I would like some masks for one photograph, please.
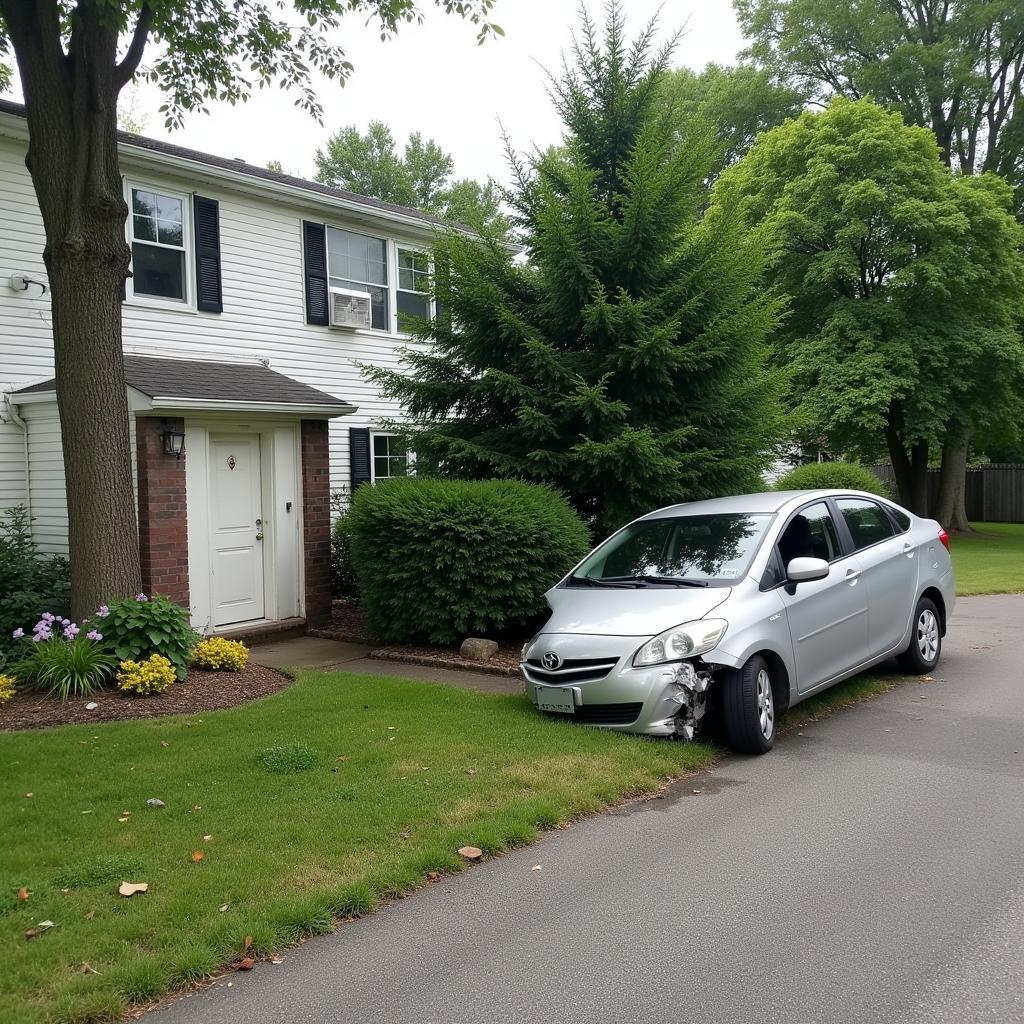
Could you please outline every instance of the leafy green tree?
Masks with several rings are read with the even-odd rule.
[[[316,179],[326,184],[401,205],[412,207],[480,229],[507,230],[507,222],[500,212],[497,190],[490,180],[483,186],[471,179],[452,180],[454,161],[432,138],[424,141],[420,133],[411,133],[400,155],[394,136],[385,123],[375,120],[370,122],[365,134],[352,125],[339,129],[316,154]]]
[[[715,176],[746,153],[759,133],[798,115],[804,107],[805,96],[800,90],[774,81],[768,71],[748,65],[726,67],[710,63],[699,73],[684,67],[666,74],[662,87],[663,100],[673,108],[677,122],[684,134],[695,121],[705,120],[715,133],[720,149],[714,170]]]
[[[1019,331],[1024,285],[1023,230],[1012,215],[1010,188],[995,176],[959,177],[942,164],[933,135],[868,101],[835,100],[824,113],[804,115],[762,135],[745,158],[721,175],[712,205],[742,203],[761,240],[773,253],[773,281],[790,296],[792,313],[780,335],[778,358],[791,369],[793,402],[799,414],[823,426],[836,450],[871,459],[887,449],[902,501],[918,513],[929,513],[926,479],[930,447],[948,444],[969,424],[980,429],[1021,415],[1024,391],[1024,345]]]
[[[715,158],[715,139],[700,125],[681,140],[658,93],[672,46],[654,52],[654,21],[629,45],[620,4],[611,4],[603,36],[584,13],[573,66],[552,82],[552,96],[565,125],[564,145],[528,159],[512,156],[515,184],[509,194],[527,257],[519,260],[498,240],[447,234],[435,247],[436,291],[446,313],[418,330],[432,345],[408,351],[409,374],[369,367],[366,374],[410,413],[418,469],[451,477],[505,477],[550,483],[562,490],[587,519],[604,531],[660,504],[757,487],[780,430],[778,382],[766,369],[766,339],[780,319],[780,302],[762,286],[763,254],[744,229],[739,209],[723,204],[705,219],[706,178]]]
[[[204,109],[208,100],[244,101],[255,87],[275,81],[298,92],[298,104],[319,117],[311,74],[344,80],[353,67],[336,38],[347,13],[377,18],[383,35],[420,16],[412,0],[302,0],[293,6],[267,0],[0,0],[0,59],[14,56],[25,101],[29,138],[27,161],[45,230],[44,258],[50,286],[57,388],[67,488],[74,616],[81,617],[105,600],[136,592],[141,582],[130,459],[128,408],[122,357],[120,294],[131,264],[124,228],[128,208],[123,198],[116,137],[118,98],[137,76],[151,38],[160,43],[144,75],[164,90],[166,122],[179,127],[187,110]],[[480,40],[500,29],[487,20],[494,0],[435,0],[435,6],[476,23]]]
[[[930,127],[938,141],[942,162],[966,175],[991,171],[1007,178],[1016,190],[1016,214],[1024,221],[1024,106],[1020,103],[1024,76],[1024,5],[1018,0],[856,0],[843,4],[828,0],[733,0],[742,28],[752,42],[750,54],[779,81],[794,85],[822,104],[835,94],[854,99],[869,97],[884,106],[899,111],[906,122]],[[938,515],[956,528],[968,528],[963,496],[968,447],[980,428],[978,424],[953,424],[953,435],[940,441],[943,455]]]

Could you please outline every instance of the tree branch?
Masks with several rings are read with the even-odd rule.
[[[147,42],[153,19],[153,10],[149,2],[144,2],[141,8],[131,42],[124,58],[114,69],[113,80],[115,88],[118,92],[132,79],[141,61]]]

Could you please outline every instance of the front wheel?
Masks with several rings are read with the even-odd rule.
[[[754,655],[739,669],[728,670],[722,674],[720,682],[724,723],[729,745],[736,752],[750,754],[764,754],[774,746],[776,709],[769,666],[761,655]]]
[[[931,672],[938,663],[941,652],[941,623],[938,610],[935,604],[930,598],[922,597],[915,608],[909,647],[897,659],[900,666],[907,673],[922,675]]]

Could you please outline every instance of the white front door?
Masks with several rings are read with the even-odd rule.
[[[217,626],[263,618],[265,612],[261,498],[260,435],[211,435],[209,447],[210,469],[210,493],[212,625]]]

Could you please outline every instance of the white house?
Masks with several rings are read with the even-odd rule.
[[[194,626],[208,631],[302,619],[313,625],[329,616],[329,496],[330,490],[405,472],[407,458],[396,441],[374,425],[401,412],[364,380],[356,364],[400,365],[403,315],[430,315],[426,254],[438,223],[422,213],[226,159],[131,135],[122,135],[119,143],[134,269],[123,300],[123,330],[145,586],[189,605]],[[53,351],[42,223],[25,163],[27,131],[23,107],[0,100],[0,509],[26,504],[43,551],[67,552],[67,521],[59,424],[53,385]]]

